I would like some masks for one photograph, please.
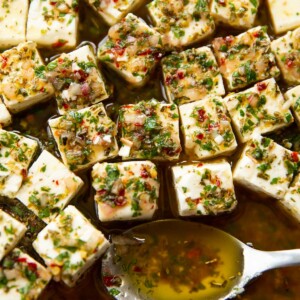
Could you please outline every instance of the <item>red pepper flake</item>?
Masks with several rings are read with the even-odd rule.
[[[52,263],[51,262],[50,267],[54,268],[55,267],[62,268],[62,266],[54,263]]]
[[[117,0],[113,0],[114,3],[117,3],[119,1]]]
[[[2,60],[2,64],[1,67],[4,68],[7,66],[7,62],[8,58],[4,56],[1,56]]]
[[[267,88],[267,84],[264,82],[259,82],[261,83],[257,83],[256,85],[259,92],[260,92],[266,89]]]
[[[142,169],[141,173],[141,177],[145,179],[149,177],[149,174],[146,169]]]
[[[142,56],[144,56],[152,54],[152,50],[151,49],[147,49],[143,51],[141,51],[138,53],[137,54],[137,55]]]
[[[255,31],[257,32],[252,33],[253,36],[257,38],[260,37],[260,33],[261,35],[260,31]]]
[[[59,185],[59,181],[57,180],[55,180],[55,184],[58,185]]]
[[[57,3],[57,1],[50,1],[50,5],[51,5],[55,6]]]
[[[234,38],[231,34],[230,36],[226,36],[225,38],[225,42],[231,44],[233,42]]]
[[[58,63],[60,63],[60,64],[64,62],[63,58],[59,57],[61,58],[58,58]]]
[[[199,258],[200,254],[200,253],[199,249],[194,248],[194,249],[189,250],[187,253],[187,258],[192,259],[194,259]]]
[[[142,127],[144,125],[140,123],[134,123],[134,126],[137,127]]]
[[[133,271],[139,273],[143,272],[142,271],[142,270],[139,266],[135,265],[134,267],[133,265]]]
[[[65,110],[69,109],[69,105],[67,103],[63,103],[62,106]]]
[[[202,167],[203,165],[203,163],[198,163],[197,167]]]
[[[172,76],[168,75],[165,80],[166,85],[170,85],[171,84],[173,79]]]
[[[120,65],[117,61],[115,62],[116,68],[118,68],[120,67]]]
[[[27,258],[23,257],[18,257],[16,260],[16,262],[24,263],[27,262]]]
[[[85,72],[81,69],[77,70],[74,71],[74,72],[76,76],[77,79],[78,77],[79,82],[84,82],[87,78],[89,75],[89,74]]]
[[[184,72],[180,71],[178,71],[177,74],[178,79],[180,79],[180,80],[184,78],[185,76]]]
[[[295,62],[291,59],[287,59],[286,62],[287,67],[289,68],[293,67],[294,63]]]
[[[216,179],[216,186],[219,187],[221,186],[221,182],[220,179]]]
[[[298,152],[292,152],[291,156],[293,161],[296,162],[300,161],[299,160]]]
[[[21,172],[21,174],[24,180],[27,176],[27,170],[26,169],[22,169]]]
[[[60,48],[66,45],[68,42],[67,40],[59,39],[58,41],[52,44],[52,48]]]
[[[103,281],[104,285],[108,287],[115,286],[120,286],[122,283],[122,281],[120,277],[118,276],[103,276]]]
[[[205,110],[201,109],[199,109],[198,112],[198,121],[200,122],[204,122],[205,118],[206,120],[205,112],[206,114]]]
[[[143,72],[147,73],[146,72],[148,71],[148,69],[145,65],[143,68]]]
[[[40,92],[44,92],[45,90],[45,88],[43,86],[40,90]]]
[[[223,56],[221,59],[220,57],[220,64],[223,65],[225,64],[226,60]]]
[[[36,271],[37,269],[37,264],[32,262],[28,262],[27,265],[28,265],[28,269],[32,271]]]
[[[201,133],[196,136],[198,138],[196,139],[202,140],[204,138],[204,134]]]

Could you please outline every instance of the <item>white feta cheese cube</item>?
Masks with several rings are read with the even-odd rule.
[[[78,211],[74,206],[69,205],[55,220],[51,222],[38,234],[37,238],[33,243],[34,248],[44,261],[56,281],[62,281],[69,286],[74,286],[77,280],[105,251],[109,247],[109,243],[101,232],[92,225],[85,216]]]
[[[210,158],[222,155],[229,155],[236,149],[237,145],[234,134],[232,130],[225,106],[222,102],[222,98],[218,97],[209,96],[204,99],[193,103],[185,104],[179,107],[182,131],[184,136],[184,146],[186,154],[188,154],[190,158],[199,159]]]
[[[29,10],[27,26],[27,40],[32,41],[37,43],[38,47],[49,48],[60,50],[66,48],[75,48],[77,41],[77,31],[79,19],[78,12],[78,1],[70,0],[61,0],[57,1],[45,0],[31,0]]]
[[[170,48],[177,47],[187,46],[203,40],[207,38],[213,34],[215,29],[215,25],[209,11],[209,5],[207,0],[190,0],[186,1],[178,0],[168,1],[158,0],[154,0],[147,5],[151,17],[154,23],[156,30],[162,34],[164,45]]]
[[[285,35],[271,42],[271,46],[272,50],[275,55],[277,62],[282,74],[284,81],[288,83],[289,85],[300,84],[300,28],[293,31],[290,31]]]
[[[1,72],[0,73],[0,93],[1,93],[5,104],[10,111],[14,113],[21,111],[30,107],[37,103],[47,100],[53,95],[54,91],[52,86],[46,79],[44,74],[45,68],[44,64],[36,48],[36,44],[32,42],[19,44],[19,45],[2,53],[0,57]]]
[[[289,90],[285,93],[285,97],[287,101],[291,106],[292,110],[294,114],[295,119],[297,123],[298,127],[300,127],[300,85]]]
[[[235,167],[233,174],[234,181],[247,187],[252,190],[272,197],[278,199],[282,199],[286,193],[291,182],[294,174],[297,171],[298,153],[295,157],[295,152],[292,152],[277,144],[270,139],[259,135],[255,135],[247,143]]]
[[[164,104],[153,99],[149,101],[142,101],[136,104],[124,105],[120,107],[119,114],[119,124],[122,136],[121,140],[122,146],[126,146],[130,149],[129,156],[125,148],[120,148],[125,152],[119,153],[124,155],[122,159],[149,159],[167,161],[177,160],[181,152],[181,148],[179,134],[179,120],[178,109],[175,104]]]
[[[94,198],[98,208],[98,216],[101,222],[119,220],[124,220],[151,219],[157,208],[157,203],[159,195],[159,183],[155,164],[149,161],[138,161],[136,162],[106,163],[97,164],[93,167],[92,176],[92,185],[96,191],[95,198]]]
[[[232,211],[236,206],[237,202],[234,189],[230,164],[224,160],[217,160],[212,162],[202,163],[196,163],[173,166],[171,169],[172,171],[174,185],[176,193],[178,212],[180,216],[190,216],[213,215],[217,215],[221,213]]]
[[[225,104],[231,117],[236,132],[240,141],[243,143],[249,140],[254,132],[261,134],[268,133],[284,127],[292,123],[293,121],[293,117],[286,102],[275,80],[273,78],[257,83],[253,87],[239,93],[231,94],[224,99]]]
[[[83,185],[81,178],[72,173],[67,167],[51,154],[47,151],[45,149],[30,168],[25,181],[21,188],[18,192],[16,196],[19,200],[31,210],[40,218],[45,222],[48,223],[54,219],[64,208],[78,192]]]
[[[51,275],[49,271],[43,266],[27,254],[16,248],[7,256],[4,259],[0,264],[0,276],[2,280],[2,284],[0,286],[0,296],[1,300],[22,300],[26,299],[34,300],[38,298],[51,279]]]
[[[272,21],[274,30],[276,34],[282,33],[300,26],[300,8],[298,0],[266,0]]]
[[[162,67],[164,79],[164,84],[168,100],[177,104],[181,104],[195,101],[203,98],[209,94],[213,94],[223,96],[225,93],[222,77],[214,56],[210,48],[204,47],[195,49],[191,49],[178,53],[174,53],[167,56],[162,60]]]
[[[119,149],[115,138],[117,131],[115,123],[108,117],[102,103],[99,103],[92,106],[75,112],[70,111],[63,116],[49,120],[49,124],[63,161],[71,170],[76,171],[87,168],[97,162],[117,156]],[[108,141],[108,136],[111,136],[110,140]]]
[[[67,54],[63,54],[47,65],[47,78],[53,85],[55,89],[59,113],[64,114],[70,110],[78,110],[99,102],[109,97],[111,87],[107,86],[101,73],[97,66],[96,58],[93,51],[90,46],[86,45],[77,49],[74,51]]]
[[[34,140],[24,137],[18,134],[0,129],[0,195],[9,197],[13,198],[18,191],[21,186],[23,180],[26,176],[28,168],[38,147],[38,143]]]
[[[7,48],[15,46],[21,43],[26,41],[26,24],[27,20],[28,6],[29,6],[28,1],[20,0],[8,0],[4,1],[1,1],[0,10],[0,48]]]
[[[221,25],[225,25],[236,28],[248,29],[253,27],[257,14],[258,8],[261,0],[233,0],[229,1],[223,0],[211,0],[211,14],[217,24]]]
[[[270,39],[267,33],[267,28],[263,26],[258,26],[236,36],[231,36],[215,38],[212,42],[212,44],[217,60],[219,64],[221,73],[226,81],[229,90],[236,90],[250,85],[256,82],[272,77],[277,78],[280,74],[280,72],[276,65],[275,57],[274,56],[270,49],[271,43]]]
[[[128,13],[133,11],[140,7],[145,1],[143,0],[108,0],[104,1],[92,0],[86,0],[86,1],[103,19],[107,24],[111,26],[115,24],[125,17]]]
[[[98,51],[98,57],[100,61],[105,63],[114,70],[128,82],[135,86],[143,86],[149,78],[150,75],[162,56],[162,44],[161,35],[153,29],[148,26],[143,20],[130,13],[119,23],[118,23],[109,29],[107,37],[100,43]]]
[[[25,225],[14,218],[2,210],[0,208],[0,260],[2,260],[5,255],[6,255],[14,248],[24,235],[27,229]],[[0,294],[1,296],[1,291]]]
[[[10,125],[12,121],[12,118],[9,112],[4,104],[0,101],[0,128],[6,126]]]

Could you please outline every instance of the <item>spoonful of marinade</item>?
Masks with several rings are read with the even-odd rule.
[[[126,299],[135,300],[140,299],[171,300],[195,300],[202,299],[209,300],[233,298],[244,291],[244,287],[253,279],[263,272],[274,268],[300,265],[300,250],[272,251],[260,251],[252,248],[230,235],[218,229],[200,223],[177,220],[161,220],[140,225],[112,238],[112,245],[108,250],[102,263],[102,280],[109,293],[117,299]]]

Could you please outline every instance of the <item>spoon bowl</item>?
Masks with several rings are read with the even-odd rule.
[[[230,235],[216,228],[199,223],[179,220],[159,220],[137,226],[121,234],[112,237],[112,243],[105,256],[102,263],[102,280],[111,295],[118,299],[127,299],[134,300],[143,299],[147,300],[153,299],[157,300],[170,299],[174,300],[185,299],[203,299],[208,300],[233,298],[244,291],[244,287],[252,280],[267,270],[279,267],[298,265],[300,261],[300,250],[272,251],[273,252],[260,251],[252,248]]]

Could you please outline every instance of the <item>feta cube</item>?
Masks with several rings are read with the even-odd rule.
[[[157,63],[162,56],[162,46],[161,35],[153,29],[148,26],[143,20],[130,13],[119,23],[118,23],[109,29],[107,37],[100,43],[98,51],[98,57],[100,61],[105,63],[114,70],[128,82],[135,86],[141,86],[145,84]]]
[[[239,93],[231,94],[224,99],[226,105],[239,139],[243,143],[249,140],[254,132],[261,134],[268,133],[284,127],[292,123],[293,121],[293,117],[289,109],[289,105],[285,100],[275,80],[273,78],[257,83],[253,87]]]
[[[161,0],[154,0],[147,5],[151,19],[153,20],[156,30],[161,33],[163,37],[164,45],[170,48],[177,47],[187,46],[203,40],[213,34],[215,29],[215,25],[209,11],[208,1],[204,0],[200,2],[197,0],[182,1],[182,0],[165,1]]]
[[[12,118],[9,112],[4,104],[0,101],[0,128],[3,127],[10,125],[12,121]]]
[[[109,246],[109,243],[101,232],[92,225],[85,216],[80,213],[74,206],[69,205],[55,220],[51,222],[38,234],[37,238],[33,243],[34,248],[44,261],[56,281],[62,281],[67,285],[72,287],[83,273],[102,255]]]
[[[27,40],[32,41],[37,43],[38,47],[44,47],[58,50],[75,47],[77,42],[77,31],[79,19],[78,12],[78,1],[70,0],[50,1],[52,0],[31,0],[29,10],[27,26]]]
[[[236,28],[248,29],[253,27],[257,14],[259,3],[260,5],[260,0],[233,0],[229,1],[219,0],[212,0],[211,5],[211,14],[217,24],[221,25],[225,25]]]
[[[27,229],[25,225],[14,218],[2,210],[0,208],[0,233],[1,231],[0,238],[0,260],[2,260],[5,255],[6,255],[14,248],[24,235]],[[1,291],[0,294],[1,296]]]
[[[18,134],[0,129],[0,195],[9,197],[13,198],[18,191],[21,186],[24,177],[26,177],[27,171],[28,168],[38,147],[38,143],[34,140],[24,137]]]
[[[204,98],[207,94],[224,95],[225,93],[222,77],[212,51],[207,46],[195,49],[191,49],[178,53],[174,53],[165,57],[162,61],[162,67],[164,79],[164,84],[168,100],[177,104],[181,104],[195,101]]]
[[[225,106],[222,102],[222,98],[210,96],[202,100],[193,103],[185,104],[179,107],[182,129],[184,137],[184,144],[185,152],[191,157],[189,158],[200,159],[209,158],[221,155],[230,154],[236,149],[237,145],[230,123],[230,119],[226,115],[227,112]]]
[[[47,78],[54,86],[56,93],[56,100],[58,105],[59,113],[64,114],[70,110],[78,110],[99,102],[109,97],[110,89],[106,84],[102,75],[97,67],[97,64],[95,56],[90,46],[87,45],[67,54],[63,54],[53,61],[48,64],[47,69]]]
[[[274,30],[276,34],[282,33],[300,26],[300,8],[298,0],[266,0],[272,21]]]
[[[28,1],[20,0],[10,0],[6,1],[1,1],[0,10],[0,48],[9,48],[18,45],[18,44],[26,41],[26,24],[27,20],[28,6],[29,6]]]
[[[247,31],[237,36],[220,37],[213,40],[212,45],[219,64],[221,73],[226,81],[229,90],[234,90],[242,88],[259,81],[272,77],[278,78],[280,72],[276,65],[274,54],[270,52],[271,41],[266,31],[266,27],[258,26]]]
[[[52,96],[54,91],[52,86],[46,79],[44,74],[45,68],[44,64],[36,48],[36,44],[32,42],[19,44],[19,45],[2,53],[0,57],[1,72],[0,73],[0,93],[1,93],[5,104],[10,111],[14,113],[21,111],[30,107],[37,103],[41,102],[48,99]]]
[[[138,161],[136,162],[106,163],[97,164],[93,167],[92,176],[92,185],[96,191],[95,198],[94,198],[98,208],[98,216],[101,222],[119,220],[124,220],[151,219],[157,208],[157,204],[159,193],[159,184],[156,167],[151,161]]]
[[[119,0],[115,1],[111,0],[106,1],[90,0],[86,0],[86,1],[103,19],[106,23],[110,26],[114,25],[127,15],[128,13],[133,11],[140,7],[144,2],[144,0]]]
[[[300,127],[300,85],[288,90],[285,94],[285,98],[286,98],[288,103],[291,105],[294,115],[296,121],[298,126]]]
[[[81,178],[72,173],[69,169],[56,158],[46,150],[44,150],[39,157],[30,168],[25,181],[21,188],[18,192],[16,196],[19,200],[31,210],[40,218],[45,222],[48,223],[54,219],[64,208],[78,192],[83,185]]]
[[[285,35],[271,42],[271,48],[276,58],[277,62],[282,74],[284,81],[291,85],[300,84],[300,28],[293,31],[290,31]]]
[[[299,159],[297,154],[296,158],[294,153],[277,144],[270,139],[259,135],[254,135],[251,140],[248,141],[235,167],[233,174],[234,181],[255,191],[272,197],[278,199],[282,199],[287,191],[293,177],[294,172],[297,171],[297,162]]]
[[[178,212],[180,216],[218,215],[218,214],[231,211],[236,207],[237,202],[234,189],[230,164],[224,160],[217,160],[212,162],[202,163],[196,163],[173,166],[171,169],[172,171],[174,185],[176,193]]]
[[[22,300],[29,299],[33,300],[37,299],[47,285],[51,279],[51,275],[49,271],[43,266],[27,254],[16,248],[7,256],[4,259],[0,264],[0,276],[2,280],[2,284],[0,286],[0,296],[1,300]]]
[[[119,114],[119,124],[122,136],[121,141],[123,146],[120,151],[119,155],[126,153],[129,155],[123,156],[123,159],[150,159],[168,161],[177,160],[181,152],[181,148],[179,134],[179,120],[178,109],[175,104],[163,104],[153,99],[149,101],[142,101],[136,104],[124,105],[120,107]]]
[[[115,136],[117,131],[115,123],[108,117],[102,103],[99,103],[92,106],[75,112],[71,111],[63,116],[49,120],[49,124],[63,161],[71,170],[76,171],[87,168],[97,162],[114,157],[118,154],[118,147]]]

